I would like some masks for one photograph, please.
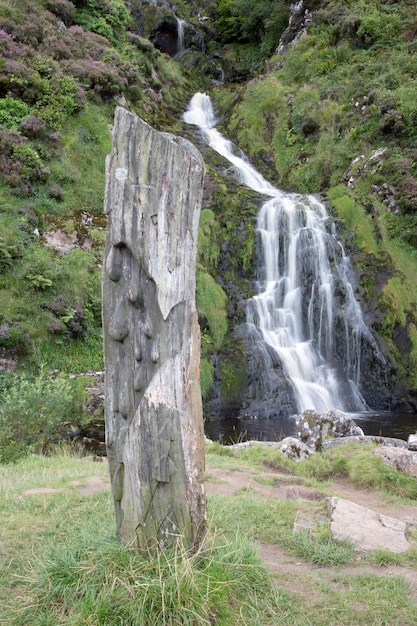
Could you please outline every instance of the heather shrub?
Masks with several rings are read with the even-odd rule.
[[[2,28],[0,31],[0,45],[1,57],[6,58],[15,59],[23,54],[23,49],[21,45],[13,39],[11,35]]]
[[[23,142],[27,141],[27,137],[22,137],[19,132],[7,130],[0,129],[0,156],[9,156],[13,153],[14,147]]]
[[[112,97],[120,92],[125,84],[114,67],[100,60],[86,59],[72,59],[62,63],[63,68],[89,89],[101,95],[104,100]]]
[[[49,11],[50,11],[57,17],[64,22],[64,23],[68,28],[74,20],[76,13],[76,9],[73,3],[69,0],[47,0],[46,5]]]
[[[15,147],[27,140],[26,138],[21,136],[18,132],[14,131],[0,129],[0,175],[5,182],[9,183],[12,187],[19,184],[19,177],[20,169],[19,165],[11,160]]]
[[[74,390],[71,381],[61,376],[53,378],[42,372],[39,377],[23,376],[13,376],[8,387],[4,389],[0,399],[0,463],[6,463],[13,462],[31,453],[40,451],[43,444],[61,422],[75,420],[75,411]]]
[[[38,137],[42,135],[46,128],[45,120],[37,116],[31,115],[21,122],[20,129],[22,133],[29,137]]]

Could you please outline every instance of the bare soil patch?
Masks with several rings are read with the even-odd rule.
[[[75,487],[80,494],[85,495],[90,495],[102,492],[103,491],[110,491],[110,482],[109,478],[101,476],[95,476],[87,478],[83,482],[77,481],[72,481],[70,484]]]
[[[70,481],[69,484],[73,487],[75,487],[80,494],[88,496],[89,495],[99,493],[103,491],[110,491],[110,482],[109,478],[101,476],[92,476],[94,477],[89,477],[82,481]],[[24,491],[22,495],[51,494],[56,494],[64,491],[64,489],[60,489],[49,487],[40,487],[36,488],[32,488]]]
[[[338,479],[325,486],[322,490],[304,486],[301,478],[267,468],[263,471],[259,470],[225,470],[207,466],[205,489],[208,495],[213,494],[230,497],[240,492],[263,498],[284,499],[294,499],[308,501],[319,501],[331,495],[336,495],[383,514],[412,523],[417,520],[417,505],[395,505],[379,494],[366,490],[360,490],[347,481]],[[286,553],[279,545],[259,542],[257,544],[259,555],[280,587],[293,591],[296,586],[301,585],[309,590],[308,596],[311,603],[318,603],[323,592],[319,589],[319,583],[339,587],[343,578],[363,574],[402,576],[410,585],[417,599],[417,571],[405,566],[393,565],[379,567],[365,562],[363,555],[358,554],[355,565],[334,568],[317,566]],[[81,494],[86,496],[104,491],[110,491],[110,480],[105,476],[93,476],[81,481],[73,481],[69,483]],[[318,521],[314,518],[308,519],[309,515],[314,516],[314,511],[303,510],[295,523],[300,527],[309,527]],[[55,493],[63,490],[47,487],[25,490],[24,495]],[[270,483],[264,485],[262,481]]]
[[[411,523],[417,522],[417,505],[395,505],[386,498],[375,492],[358,489],[346,480],[336,480],[324,486],[323,491],[297,484],[301,479],[270,469],[263,471],[251,471],[223,470],[207,466],[206,493],[227,496],[232,496],[244,490],[249,494],[264,498],[311,500],[321,500],[331,495],[335,495],[385,515]],[[364,574],[402,576],[409,584],[417,599],[417,571],[405,566],[394,565],[384,566],[377,566],[365,562],[364,556],[358,553],[355,565],[341,566],[335,568],[318,566],[288,554],[279,545],[260,542],[257,542],[259,556],[265,563],[279,586],[291,592],[300,585],[309,591],[306,595],[312,604],[316,604],[323,593],[319,586],[325,584],[336,587],[340,586],[342,578]],[[307,519],[309,515],[314,516],[314,511],[302,511],[295,523],[300,527],[312,527],[318,519]],[[260,483],[264,478],[274,486],[268,486]]]

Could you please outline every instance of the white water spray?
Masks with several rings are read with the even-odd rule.
[[[353,290],[348,278],[349,262],[335,236],[325,208],[315,197],[282,192],[264,179],[236,148],[215,129],[216,121],[210,98],[206,94],[196,93],[183,117],[185,122],[199,127],[207,144],[234,165],[238,179],[252,189],[270,198],[263,204],[258,215],[257,232],[260,238],[263,257],[257,295],[249,300],[247,312],[247,323],[260,331],[265,342],[276,351],[293,389],[298,411],[309,409],[325,411],[335,408],[340,410],[365,411],[367,406],[359,391],[361,342],[364,337],[375,343],[364,322],[360,306],[354,297]]]

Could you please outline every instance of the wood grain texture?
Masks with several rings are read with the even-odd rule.
[[[106,440],[116,513],[117,534],[122,543],[147,552],[174,542],[181,536],[189,549],[199,544],[205,531],[204,460],[204,438],[199,373],[200,342],[195,300],[195,271],[199,214],[202,200],[204,165],[201,155],[193,145],[184,139],[156,131],[134,114],[118,106],[115,115],[112,150],[107,160],[105,206],[108,217],[103,275],[103,317],[106,389],[105,400]]]

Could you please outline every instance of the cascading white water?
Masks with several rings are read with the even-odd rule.
[[[199,127],[207,144],[234,165],[238,179],[247,186],[269,198],[260,209],[257,225],[263,256],[257,295],[248,301],[247,323],[260,331],[265,342],[276,351],[293,389],[298,411],[313,409],[324,411],[332,409],[364,411],[367,407],[359,391],[361,342],[363,338],[375,343],[364,322],[361,307],[354,297],[352,286],[348,279],[349,263],[341,245],[337,240],[325,208],[315,197],[282,192],[266,181],[236,149],[231,142],[224,138],[215,127],[216,121],[210,98],[206,94],[196,93],[183,117],[185,122]]]
[[[186,22],[183,19],[176,17],[177,27],[177,54],[179,54],[183,53],[185,49],[184,36],[184,26]]]

